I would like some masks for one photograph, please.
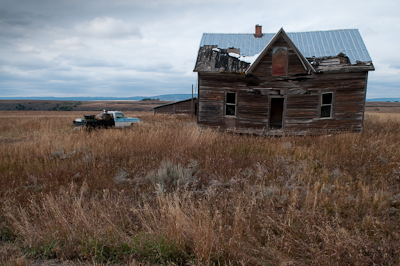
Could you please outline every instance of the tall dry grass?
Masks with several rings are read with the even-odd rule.
[[[149,113],[133,113],[128,115],[139,116],[143,122],[140,126],[126,130],[74,131],[71,120],[82,115],[67,113],[14,113],[3,112],[4,121],[0,129],[0,199],[0,260],[9,261],[20,259],[19,250],[29,259],[40,258],[57,258],[96,262],[145,262],[161,264],[230,265],[400,265],[400,213],[400,150],[399,144],[400,116],[393,114],[366,114],[364,134],[345,134],[304,137],[265,138],[256,136],[238,135],[197,128],[194,120],[187,117],[153,115]]]

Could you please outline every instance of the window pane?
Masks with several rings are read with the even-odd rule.
[[[236,102],[236,100],[235,93],[227,93],[227,94],[226,98],[227,96],[226,103],[232,104],[235,104]]]
[[[332,95],[334,94],[330,93],[325,93],[327,94],[322,94],[322,104],[331,104],[332,102]]]
[[[232,105],[226,105],[226,115],[230,115],[235,116],[235,112],[236,106]]]
[[[328,106],[322,106],[321,109],[321,117],[331,117],[331,105],[326,105]]]

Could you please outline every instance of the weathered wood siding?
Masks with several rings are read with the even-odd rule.
[[[262,94],[260,89],[260,94],[256,94],[255,92],[250,89],[240,89],[237,97],[238,101],[237,105],[237,120],[236,127],[241,128],[248,128],[262,129],[266,127],[268,120],[268,95]]]
[[[176,114],[186,114],[190,115],[192,111],[191,112],[192,105],[191,100],[184,100],[186,101],[182,101],[154,108],[154,112],[155,114],[159,113]],[[197,113],[195,109],[196,108],[196,104],[198,101],[198,99],[193,99],[193,116]]]
[[[154,109],[154,112],[155,114],[160,113],[166,113],[173,114],[174,112],[174,106],[172,105],[167,105],[165,106],[161,106]]]
[[[258,133],[268,131],[268,105],[270,97],[283,96],[286,100],[283,132],[328,131],[346,131],[350,130],[360,132],[362,128],[367,72],[356,72],[354,73],[327,73],[307,75],[307,79],[294,80],[288,75],[287,79],[273,77],[268,75],[247,77],[242,75],[232,74],[211,74],[199,73],[199,114],[198,121],[199,125],[218,127],[222,129],[235,128],[239,131]],[[322,92],[333,92],[332,118],[320,118],[320,105]],[[233,118],[224,116],[225,100],[225,94],[227,92],[237,92],[237,115]]]
[[[294,76],[298,74],[306,74],[307,72],[304,67],[299,58],[293,49],[287,44],[285,40],[281,37],[275,42],[274,47],[286,47],[288,50],[288,76]],[[253,72],[253,76],[268,77],[272,77],[272,49],[270,49],[266,55],[262,59],[257,66],[257,67]]]
[[[199,88],[201,88],[201,92],[199,89],[199,102],[198,109],[199,107],[198,118],[198,124],[217,127],[220,126],[225,126],[224,105],[224,89],[220,89],[219,85],[212,82],[213,78],[209,79],[199,79]]]

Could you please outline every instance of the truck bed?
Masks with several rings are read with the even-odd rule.
[[[101,121],[94,119],[94,115],[86,115],[85,114],[84,119],[77,119],[72,123],[77,127],[82,127],[93,128],[102,127],[106,128],[115,126],[115,122],[113,119],[108,121],[101,120]]]

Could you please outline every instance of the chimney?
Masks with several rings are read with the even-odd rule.
[[[258,37],[262,37],[263,36],[262,31],[262,26],[257,24],[256,26],[255,24],[255,32],[254,36],[260,38]]]

